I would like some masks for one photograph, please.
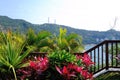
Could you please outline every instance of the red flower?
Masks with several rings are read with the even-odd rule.
[[[66,66],[65,65],[61,71],[60,68],[56,66],[55,66],[57,71],[62,75],[65,75],[69,73]]]
[[[35,60],[41,61],[42,59],[43,58],[39,57]]]
[[[77,66],[76,71],[80,73],[83,69],[82,67],[78,67]]]
[[[82,56],[80,55],[76,55],[76,59],[78,60],[82,58]]]
[[[39,72],[40,73],[44,71],[48,68],[48,58],[44,57],[45,58],[39,57],[34,59],[36,60],[34,61],[30,61],[30,67],[36,71],[38,73]]]
[[[88,71],[87,70],[83,70],[82,69],[81,74],[86,80],[88,76]]]
[[[30,61],[30,67],[35,67],[35,63],[32,61]]]
[[[82,70],[81,73],[81,74],[84,79],[88,79],[92,80],[93,79],[93,75],[86,70]]]
[[[65,74],[68,74],[69,73],[66,66],[64,66],[62,71],[64,75]]]
[[[74,68],[69,68],[69,66],[64,66],[63,69],[60,70],[60,68],[56,66],[55,66],[57,71],[62,75],[68,80],[70,80],[71,77],[75,77],[76,76],[73,70],[72,69]]]
[[[89,56],[86,52],[82,58],[82,62],[87,66],[91,66],[90,65],[94,64],[91,60],[90,56]]]

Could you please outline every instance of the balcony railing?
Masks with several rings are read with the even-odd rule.
[[[92,60],[95,64],[92,66],[91,65],[90,71],[94,72],[93,73],[93,74],[97,74],[99,72],[103,70],[105,71],[109,71],[111,68],[111,72],[113,70],[114,72],[115,69],[119,69],[120,68],[119,63],[119,59],[117,59],[118,57],[119,54],[120,56],[120,40],[106,40],[97,45],[86,51],[85,52],[86,54],[87,52],[90,56]]]

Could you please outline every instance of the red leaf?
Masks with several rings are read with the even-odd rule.
[[[82,67],[77,67],[76,70],[77,72],[81,72],[83,70]]]
[[[55,66],[56,70],[62,75],[63,74],[59,67]]]
[[[67,68],[68,67],[64,66],[62,72],[64,73],[62,74],[67,74],[68,72]]]
[[[35,63],[32,61],[30,61],[30,67],[35,67]]]

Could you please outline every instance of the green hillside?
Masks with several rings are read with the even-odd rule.
[[[113,30],[103,31],[92,31],[80,29],[76,29],[68,26],[53,24],[49,24],[47,23],[39,25],[37,24],[33,24],[21,19],[12,19],[6,16],[0,16],[0,29],[4,31],[10,29],[14,31],[18,31],[18,30],[22,33],[24,33],[30,28],[34,29],[36,33],[37,32],[44,30],[50,31],[51,33],[58,34],[60,26],[61,27],[66,28],[69,35],[69,33],[76,33],[82,36],[83,38],[83,43],[86,44],[93,44],[98,43],[104,40],[119,40],[120,38],[120,31]]]

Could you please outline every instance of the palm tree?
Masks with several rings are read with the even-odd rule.
[[[60,28],[60,31],[58,36],[55,36],[55,42],[54,43],[56,44],[54,44],[56,48],[57,49],[61,50],[65,49],[67,51],[72,53],[77,52],[82,52],[82,51],[84,48],[82,44],[82,37],[74,33],[72,33],[68,35],[67,34],[67,30],[65,29]]]
[[[32,46],[36,47],[36,50],[34,51],[43,52],[47,52],[51,51],[51,48],[50,47],[52,43],[52,39],[50,38],[51,34],[50,32],[46,31],[40,31],[39,33],[35,33],[34,30],[30,29],[29,28],[27,35],[26,34],[27,40],[27,46],[33,45]]]
[[[36,34],[34,31],[35,30],[29,29],[26,38],[27,36],[27,42],[28,46],[31,45],[37,48],[36,49],[35,51],[42,52],[50,52],[48,53],[55,51],[57,48],[57,50],[61,50],[65,49],[67,51],[72,53],[77,52],[82,52],[83,48],[84,48],[82,44],[82,37],[74,33],[72,33],[68,35],[67,34],[67,30],[65,29],[60,28],[60,31],[58,36],[54,35],[51,35],[51,33],[47,31],[40,31],[40,32]]]

